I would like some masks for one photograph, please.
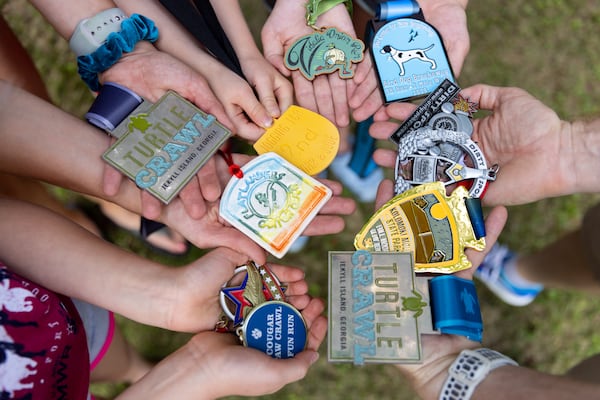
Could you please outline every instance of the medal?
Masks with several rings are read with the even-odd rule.
[[[432,26],[425,22],[417,2],[410,0],[381,2],[378,7],[376,18],[369,23],[370,48],[385,102],[404,101],[423,96],[434,90],[444,79],[455,81],[446,52],[439,34]]]
[[[86,117],[94,124],[103,128],[119,139],[103,155],[104,160],[134,181],[138,187],[147,191],[166,204],[174,198],[231,135],[230,131],[217,121],[214,116],[205,113],[173,91],[169,91],[154,104],[141,99],[136,103],[134,93],[116,84],[105,84]]]
[[[275,300],[281,301],[285,299],[279,280],[264,266],[257,266],[253,261],[234,270],[234,278],[238,277],[245,271],[245,275],[241,284],[237,285],[231,281],[226,284],[221,291],[220,296],[220,302],[222,309],[226,316],[230,318],[235,326],[239,325],[247,315],[250,310],[266,301]]]
[[[472,115],[477,109],[477,104],[471,102],[460,94],[460,88],[455,84],[446,80],[436,88],[389,139],[398,144],[398,154],[395,169],[395,193],[398,194],[420,184],[437,181],[443,182],[446,186],[465,181],[470,181],[468,196],[479,199],[483,194],[488,182],[495,180],[498,170],[497,164],[488,169],[483,152],[471,138],[473,127],[471,120]]]
[[[284,57],[284,62],[287,68],[293,71],[298,70],[307,80],[312,80],[319,75],[333,73],[337,71],[340,78],[349,79],[353,77],[352,63],[357,63],[363,60],[364,46],[363,42],[333,28],[319,28],[315,26],[317,17],[340,3],[346,3],[347,7],[353,7],[351,2],[340,0],[310,0],[307,4],[306,20],[308,25],[315,31],[311,34],[306,35],[295,41],[286,51]]]
[[[308,331],[306,324],[300,312],[291,305],[285,302],[285,298],[282,287],[277,277],[264,266],[257,266],[253,261],[234,270],[234,277],[222,287],[220,295],[220,301],[223,313],[221,320],[217,323],[216,330],[222,332],[235,332],[243,345],[259,350],[274,358],[291,358],[304,349],[307,343]],[[243,274],[243,279],[240,284],[236,283]]]
[[[445,186],[440,182],[434,182],[412,188],[394,197],[376,212],[357,234],[354,243],[356,249],[362,249],[373,252],[414,252],[415,268],[417,272],[450,273],[470,268],[471,264],[464,253],[466,246],[481,251],[486,247],[484,237],[476,238],[465,202],[468,194],[464,187],[457,187],[450,196],[446,195]]]
[[[232,177],[222,194],[219,211],[222,218],[238,229],[279,259],[284,256],[293,242],[304,230],[332,195],[331,190],[275,153],[266,153],[258,156],[242,167],[242,178]]]
[[[331,121],[317,113],[298,106],[292,105],[287,109],[261,137],[253,146],[259,155],[269,152],[276,153],[309,175],[315,175],[326,169],[336,156],[339,146],[339,131]]]
[[[359,250],[354,252],[344,251],[329,252],[328,358],[330,362],[351,362],[358,365],[368,363],[417,363],[422,362],[421,335],[445,333],[463,335],[474,341],[482,341],[483,327],[476,290],[472,281],[445,275],[434,277],[415,274],[412,254],[396,252],[373,252]]]

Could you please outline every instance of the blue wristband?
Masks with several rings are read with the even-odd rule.
[[[134,110],[143,102],[143,99],[134,92],[123,86],[113,82],[106,82],[101,88],[89,111],[85,114],[85,118],[93,125],[107,131],[111,132]]]
[[[122,22],[120,32],[114,32],[109,35],[106,42],[91,54],[77,57],[78,71],[82,79],[92,91],[97,91],[101,88],[98,79],[98,73],[105,71],[117,62],[121,57],[124,52],[131,52],[139,41],[144,40],[155,42],[158,38],[158,30],[153,21],[148,18],[138,14],[133,14],[130,18]]]
[[[478,342],[482,342],[483,326],[479,302],[475,286],[472,280],[463,279],[450,275],[442,275],[434,278],[429,281],[433,324],[434,324],[434,329],[438,329],[441,333],[461,335]]]

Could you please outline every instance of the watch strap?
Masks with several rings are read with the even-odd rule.
[[[432,278],[429,282],[431,309],[434,329],[438,329],[441,333],[462,335],[473,341],[482,342],[483,326],[479,302],[475,286],[472,280],[468,280],[451,275],[442,275]]]
[[[474,350],[463,350],[448,369],[448,376],[444,384],[440,393],[439,400],[469,400],[478,384],[480,384],[491,371],[499,367],[509,365],[518,366],[517,362],[497,351],[485,348],[481,348]]]
[[[128,18],[126,14],[118,8],[112,8],[100,12],[92,17],[79,22],[74,32],[69,41],[69,45],[71,49],[78,57],[84,55],[91,54],[104,44],[110,34],[121,30],[121,23]]]

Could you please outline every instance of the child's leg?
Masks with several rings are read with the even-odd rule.
[[[137,352],[125,339],[115,323],[114,316],[111,312],[80,300],[73,299],[84,325],[87,339],[90,358],[90,367],[91,371],[90,378],[91,382],[134,382],[138,380],[149,371],[152,365],[143,359]]]

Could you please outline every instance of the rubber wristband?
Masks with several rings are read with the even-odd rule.
[[[97,91],[101,88],[98,79],[98,74],[108,69],[116,63],[121,57],[124,52],[131,52],[139,41],[144,40],[155,42],[158,38],[158,30],[153,21],[146,17],[134,13],[130,18],[124,21],[121,25],[121,31],[117,33],[111,33],[108,37],[107,41],[94,52],[91,54],[77,57],[78,71],[82,79],[92,91]]]
[[[431,300],[432,317],[434,328],[438,330],[442,333],[461,335],[478,342],[482,342],[483,325],[478,297],[475,286],[472,280],[463,279],[452,275],[442,275],[434,278],[429,281]]]
[[[114,82],[107,82],[101,88],[89,111],[85,114],[85,118],[93,125],[105,130],[112,131],[137,107],[143,102],[143,99],[131,90]]]
[[[80,56],[90,54],[97,50],[101,45],[105,43],[108,37],[111,33],[121,31],[121,25],[123,21],[127,19],[127,15],[119,8],[112,8],[103,11],[88,19],[85,19],[79,22],[74,32],[69,41],[69,46],[76,56]]]

